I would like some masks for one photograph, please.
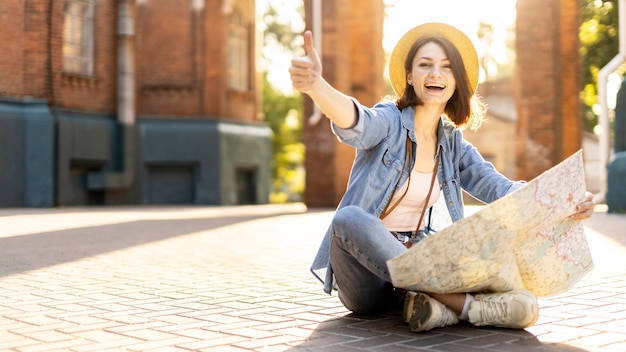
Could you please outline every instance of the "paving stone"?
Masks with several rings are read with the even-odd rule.
[[[80,339],[66,339],[59,341],[47,341],[43,344],[37,344],[15,348],[21,352],[39,352],[62,351],[70,351],[81,346],[88,344],[88,342],[84,340]]]
[[[399,344],[412,340],[411,338],[405,336],[397,335],[385,335],[372,338],[363,339],[355,342],[344,344],[345,346],[364,349],[377,348],[390,345]]]
[[[600,332],[600,333],[571,341],[573,344],[577,345],[597,347],[602,347],[608,345],[619,343],[626,343],[626,335],[612,332]]]
[[[304,211],[301,205],[218,207],[123,207],[44,209],[0,209],[0,349],[10,351],[177,351],[419,351],[492,351],[568,351],[573,352],[626,351],[626,268],[622,263],[626,253],[626,216],[598,212],[584,223],[596,268],[567,292],[540,300],[540,318],[536,325],[525,330],[477,328],[466,323],[422,333],[411,333],[397,315],[353,315],[343,307],[336,295],[326,295],[307,269],[333,214],[331,210]],[[296,238],[293,234],[293,228],[302,229]]]
[[[128,350],[141,352],[148,351],[157,351],[161,350],[176,351],[185,351],[186,349],[175,346],[195,341],[195,339],[179,336],[172,336],[171,338],[152,340],[140,343],[127,346]]]
[[[450,335],[436,335],[431,337],[412,340],[413,341],[403,343],[403,345],[414,347],[418,347],[429,348],[436,346],[457,342],[461,340],[468,341],[469,339],[463,337]]]

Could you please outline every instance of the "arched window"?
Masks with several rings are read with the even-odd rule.
[[[63,48],[63,68],[64,72],[92,76],[94,73],[94,22],[95,0],[65,0],[64,7]]]
[[[240,11],[235,7],[229,17],[228,34],[228,84],[229,88],[240,91],[248,91],[250,88],[250,36],[248,27],[246,22]]]

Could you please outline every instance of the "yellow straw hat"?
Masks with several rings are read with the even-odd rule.
[[[466,69],[469,81],[473,92],[477,89],[479,70],[478,57],[474,46],[469,38],[462,32],[458,29],[450,25],[442,23],[427,23],[415,27],[410,30],[400,39],[391,53],[389,67],[389,74],[392,87],[397,96],[400,97],[404,94],[404,90],[406,86],[406,72],[404,68],[404,62],[409,51],[412,46],[419,38],[426,37],[443,37],[452,43],[459,51]]]

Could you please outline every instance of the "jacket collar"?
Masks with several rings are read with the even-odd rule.
[[[442,115],[440,117],[438,129],[438,149],[446,153],[450,148],[450,143],[449,139],[447,135],[454,127],[448,122],[446,122],[446,117]],[[416,142],[415,136],[414,115],[414,107],[407,107],[401,111],[401,121],[403,126],[409,133],[409,138],[414,142]]]

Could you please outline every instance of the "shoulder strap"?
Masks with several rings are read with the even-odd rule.
[[[412,145],[407,131],[406,144],[406,156],[404,161],[402,170],[393,191],[392,196],[395,194],[399,185],[400,181],[408,163],[412,160]],[[391,202],[387,203],[385,208],[379,217],[383,219],[393,211],[405,196],[409,188],[410,182],[410,170],[409,175],[408,182],[407,186],[404,192],[396,202],[390,207]]]
[[[438,164],[439,164],[441,152],[439,151],[437,154],[437,159],[436,159],[432,177],[430,185],[429,191],[425,200],[424,206],[419,220],[417,226],[415,233],[416,233],[420,230],[421,224],[423,220],[432,192],[437,175]]]

